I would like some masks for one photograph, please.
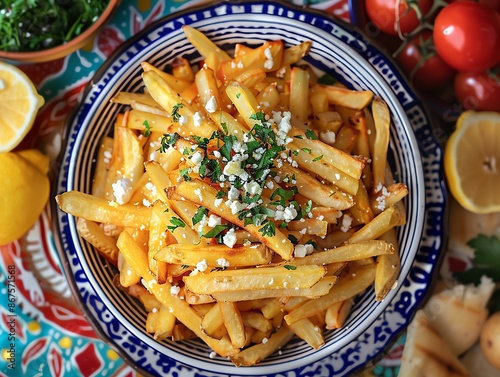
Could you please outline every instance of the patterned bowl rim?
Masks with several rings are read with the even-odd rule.
[[[99,81],[116,58],[130,47],[144,35],[166,22],[205,10],[228,6],[251,6],[257,4],[271,4],[279,8],[290,11],[296,14],[292,21],[296,21],[300,14],[309,14],[325,20],[336,26],[343,28],[345,32],[350,33],[365,43],[368,48],[374,50],[384,62],[388,65],[392,72],[397,74],[398,82],[402,84],[408,92],[411,92],[403,76],[399,74],[397,68],[360,33],[348,24],[322,12],[309,9],[305,10],[292,4],[279,1],[249,1],[227,0],[219,4],[215,5],[204,4],[173,13],[157,21],[140,33],[127,41],[115,51],[99,69],[82,93],[80,105],[76,107],[67,122],[67,130],[60,158],[60,171],[64,170],[66,150],[71,136],[71,129],[70,125],[74,122],[83,101],[92,89],[94,84]],[[60,238],[63,225],[59,216],[54,216],[54,225],[59,237],[55,237],[58,251],[66,274],[70,279],[70,285],[83,312],[98,335],[115,348],[122,357],[142,373],[150,374],[139,366],[102,330],[100,324],[83,304],[76,283],[73,278],[68,256],[62,246],[63,242]],[[439,230],[436,230],[434,245],[430,246],[429,258],[424,261],[430,263],[427,267],[429,274],[424,277],[425,283],[420,296],[409,312],[405,322],[396,329],[387,337],[386,346],[406,326],[412,314],[427,292],[432,273],[436,267],[442,235]],[[427,128],[424,132],[424,142],[428,151],[436,154],[437,163],[440,165],[441,150],[431,134],[429,136]],[[438,171],[438,185],[442,195],[441,200],[434,204],[439,208],[438,215],[444,213],[445,201],[442,172]],[[380,355],[384,347],[377,349],[375,353],[368,356],[366,360],[356,365],[356,369],[366,362]],[[59,176],[57,184],[53,186],[59,190],[64,180]],[[422,105],[412,93],[412,99],[421,109]],[[443,219],[438,217],[437,221],[441,226]],[[391,298],[400,290],[393,290]],[[58,208],[54,205],[54,213],[58,213]],[[312,360],[309,362],[321,362],[321,360]],[[425,215],[430,216],[427,210]],[[425,192],[429,191],[427,185]]]

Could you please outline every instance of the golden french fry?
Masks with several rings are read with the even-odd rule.
[[[219,304],[215,303],[211,307],[206,313],[203,317],[201,324],[202,328],[207,334],[211,336],[219,339],[228,332],[224,325],[224,319],[222,315],[221,308]]]
[[[395,229],[393,228],[380,237],[382,239],[391,244],[395,248],[395,252],[393,254],[381,255],[377,256],[376,261],[375,281],[374,286],[376,298],[377,301],[382,301],[390,290],[394,288],[397,283],[397,278],[400,272],[401,264],[399,256],[399,252],[397,236]]]
[[[350,299],[340,302],[334,304],[328,308],[325,314],[325,325],[327,329],[336,329],[342,327],[349,314],[354,303],[352,299]]]
[[[290,47],[289,47],[284,50],[283,59],[281,63],[282,67],[291,65],[297,63],[301,59],[308,54],[312,43],[311,41],[305,41],[301,43]]]
[[[145,72],[153,71],[162,77],[162,79],[170,85],[175,91],[179,93],[185,90],[190,84],[190,82],[177,78],[170,74],[165,72],[146,62],[141,62],[141,66]]]
[[[324,91],[327,95],[330,103],[336,105],[343,106],[348,108],[360,110],[364,108],[372,101],[373,97],[373,93],[370,91],[356,91],[343,88],[337,86],[317,84],[314,87],[315,90],[319,90]]]
[[[230,357],[232,362],[237,366],[249,366],[257,364],[257,363],[273,353],[283,346],[292,338],[293,334],[287,326],[282,326],[281,328],[271,335],[267,342],[262,342],[247,348],[237,354]]]
[[[242,316],[237,306],[234,302],[220,302],[218,303],[222,316],[224,325],[226,328],[232,344],[236,348],[243,348],[246,343],[246,339]]]
[[[105,135],[102,139],[97,158],[91,194],[96,196],[104,198],[105,196],[107,175],[113,150],[113,139]]]
[[[347,241],[349,243],[356,244],[354,243],[365,241],[372,240],[376,239],[388,231],[401,223],[402,219],[402,215],[396,206],[391,206],[377,216],[373,218],[373,220],[354,233]]]
[[[77,223],[77,228],[79,235],[96,248],[103,257],[114,265],[116,266],[118,261],[118,250],[115,239],[105,234],[104,230],[99,225],[92,221],[82,218],[78,218]]]
[[[125,288],[134,286],[140,282],[141,276],[137,275],[131,266],[126,262],[120,253],[118,256],[117,266],[120,273],[119,278],[120,286]]]
[[[214,53],[217,57],[220,62],[231,59],[228,54],[222,50],[201,32],[196,29],[191,27],[187,25],[183,25],[182,29],[186,37],[190,42],[206,60],[210,54]]]
[[[328,250],[317,252],[307,256],[299,258],[294,258],[290,263],[294,265],[325,265],[335,263],[358,260],[375,256],[382,255],[394,254],[394,247],[392,243],[389,243],[382,240],[371,240],[369,241],[360,241],[354,244],[348,244]]]
[[[187,289],[199,294],[212,294],[224,292],[256,290],[263,289],[277,289],[284,288],[297,289],[310,288],[320,280],[325,274],[325,268],[322,266],[299,266],[288,269],[286,265],[281,267],[264,267],[249,269],[228,270],[220,271],[213,271],[209,273],[200,273],[184,277],[183,280]]]
[[[256,300],[266,298],[302,297],[312,298],[316,298],[327,294],[337,281],[337,276],[326,276],[309,288],[303,288],[298,290],[294,288],[266,289],[233,291],[228,291],[210,294],[218,301],[237,301]]]
[[[271,321],[269,319],[265,318],[263,314],[255,311],[247,311],[245,312],[241,312],[241,316],[243,324],[248,327],[251,327],[259,331],[263,332],[267,332],[273,329]]]
[[[289,328],[300,338],[307,342],[312,348],[317,349],[324,345],[324,338],[321,330],[318,326],[313,324],[309,318],[305,318],[290,324],[289,323]]]
[[[372,110],[375,128],[375,138],[373,148],[372,163],[373,185],[374,190],[378,190],[379,185],[384,185],[387,160],[387,151],[389,143],[390,131],[390,112],[385,102],[381,98],[377,97],[373,99]]]
[[[148,226],[151,215],[151,209],[146,207],[140,207],[128,204],[120,205],[115,202],[111,202],[107,200],[73,190],[56,196],[56,201],[60,209],[71,215],[100,223],[108,223],[126,227],[139,228]]]
[[[290,84],[290,109],[293,109],[293,113],[296,118],[300,121],[305,123],[307,121],[309,114],[309,77],[306,71],[297,67],[293,67],[291,71]]]
[[[168,263],[194,266],[201,261],[205,261],[208,266],[221,268],[232,267],[241,267],[268,264],[272,258],[272,254],[268,248],[262,244],[246,246],[235,246],[231,249],[225,245],[205,245],[195,246],[187,244],[180,244],[175,244],[169,245],[158,251],[155,256],[156,261],[163,261]]]
[[[368,265],[357,268],[354,273],[341,277],[335,286],[330,291],[327,295],[309,301],[293,310],[284,317],[287,324],[291,324],[305,318],[308,318],[326,309],[335,303],[347,300],[361,293],[373,283],[375,274],[375,269],[373,265]]]

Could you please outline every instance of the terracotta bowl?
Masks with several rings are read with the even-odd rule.
[[[108,5],[96,22],[89,27],[81,34],[68,42],[58,46],[43,50],[30,52],[9,52],[0,50],[0,59],[4,59],[13,61],[39,63],[58,59],[67,55],[86,45],[91,40],[92,40],[105,24],[109,21],[120,4],[121,0],[110,0]]]

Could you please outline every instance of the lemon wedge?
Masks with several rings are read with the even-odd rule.
[[[499,193],[500,181],[500,113],[496,112],[481,112],[467,111],[462,113],[457,122],[456,129],[446,143],[444,161],[445,173],[451,193],[462,206],[472,212],[482,214],[500,211],[500,197]]]
[[[0,153],[10,151],[18,145],[31,128],[34,122],[37,113],[39,109],[44,103],[43,97],[39,95],[35,87],[31,81],[21,70],[14,66],[0,61]]]
[[[19,152],[0,153],[0,241],[0,245],[4,245],[22,237],[36,222],[47,203],[50,191],[50,184],[47,175],[49,168],[49,158],[37,150],[32,149]]]

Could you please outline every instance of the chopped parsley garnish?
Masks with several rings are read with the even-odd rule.
[[[201,221],[204,220],[202,219],[208,215],[208,209],[202,206],[200,206],[197,210],[192,220],[194,226],[195,225]]]
[[[209,238],[216,238],[221,235],[222,231],[223,232],[230,227],[226,224],[220,224],[222,225],[217,225],[212,229],[206,233],[202,235],[202,237]]]
[[[143,124],[145,128],[143,134],[145,137],[149,137],[152,131],[148,121],[146,119],[143,123]]]
[[[294,235],[290,234],[289,233],[288,238],[292,244],[297,245],[299,241]]]
[[[276,233],[275,225],[273,221],[267,220],[262,224],[264,224],[258,231],[264,236],[269,236],[271,237],[275,235]]]
[[[311,152],[311,149],[309,148],[301,148],[302,151],[308,154],[312,153]]]
[[[179,113],[179,109],[183,107],[182,103],[177,103],[177,104],[173,106],[171,114],[173,122],[177,123],[178,122],[179,122],[181,116]]]
[[[167,229],[173,232],[178,228],[184,228],[186,225],[182,219],[176,217],[172,217],[170,220],[170,222],[172,225],[167,226]]]
[[[185,169],[180,169],[179,172],[180,176],[186,181],[190,181],[191,179],[190,175],[189,177],[190,169],[191,168],[183,168]]]
[[[316,134],[312,129],[307,129],[305,132],[305,134],[307,138],[308,139],[315,140],[319,139],[318,138]]]
[[[296,270],[297,268],[296,266],[290,265],[284,265],[284,268],[288,270]]]
[[[323,155],[320,155],[316,157],[311,161],[315,162],[321,160],[323,157]]]
[[[161,140],[161,146],[160,144],[159,152],[164,153],[172,146],[176,143],[180,136],[179,134],[175,133],[173,134],[164,134]]]

